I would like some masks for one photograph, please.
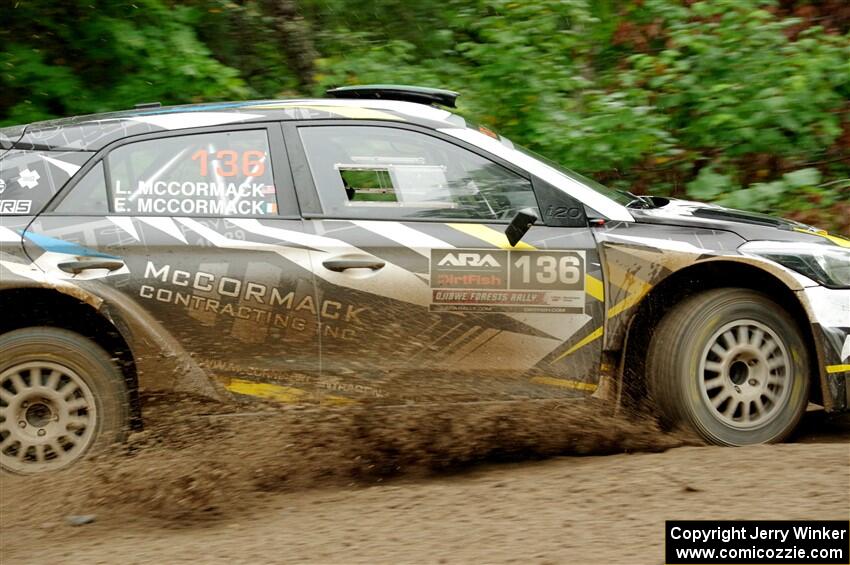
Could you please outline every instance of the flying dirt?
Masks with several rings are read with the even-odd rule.
[[[4,475],[0,480],[0,560],[4,563],[113,563],[119,554],[123,563],[263,563],[272,561],[450,563],[490,561],[654,563],[662,560],[664,519],[843,518],[850,508],[850,422],[809,411],[796,444],[736,448],[705,447],[689,436],[661,432],[649,418],[606,416],[597,406],[568,402],[466,404],[385,408],[252,406],[248,413],[186,397],[175,412],[173,401],[146,398],[147,428],[111,453],[62,473],[32,477]]]

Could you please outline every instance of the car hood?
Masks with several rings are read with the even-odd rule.
[[[850,246],[850,241],[838,236],[830,236],[823,230],[798,222],[765,214],[722,207],[712,204],[686,200],[650,197],[656,207],[631,210],[636,222],[645,223],[716,229],[734,232],[746,240],[803,241],[811,241],[828,244],[842,244],[834,240],[842,240],[847,242],[846,246]]]

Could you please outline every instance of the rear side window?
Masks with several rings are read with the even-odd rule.
[[[406,218],[465,219],[487,221],[509,220],[520,210],[526,209],[538,215],[537,205],[531,184],[528,180],[492,161],[456,145],[426,134],[397,128],[366,126],[313,126],[298,129],[324,213],[332,217],[401,219]]]
[[[99,161],[70,191],[55,208],[56,213],[73,215],[74,214],[105,214],[109,213],[103,163]]]
[[[92,156],[92,152],[37,151],[20,150],[11,150],[6,152],[0,151],[0,215],[26,215],[37,214],[70,179]]]
[[[107,158],[109,184],[114,212],[141,215],[230,216],[263,216],[277,214],[276,191],[273,178],[268,138],[265,130],[241,130],[228,132],[197,134],[148,140],[121,146],[110,152]]]

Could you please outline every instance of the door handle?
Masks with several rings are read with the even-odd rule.
[[[96,259],[80,260],[64,262],[57,265],[59,269],[72,274],[78,274],[86,270],[95,269],[105,269],[109,271],[113,271],[122,268],[124,265],[123,261],[112,259],[106,259],[98,258]]]
[[[342,272],[348,269],[369,269],[376,271],[384,267],[386,263],[378,259],[330,259],[323,262],[323,266],[329,270],[337,272]]]

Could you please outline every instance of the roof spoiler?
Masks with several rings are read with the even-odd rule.
[[[448,90],[424,87],[400,85],[380,85],[362,85],[333,88],[326,91],[327,96],[337,98],[360,99],[379,99],[404,101],[431,105],[435,104],[455,108],[459,93]]]

